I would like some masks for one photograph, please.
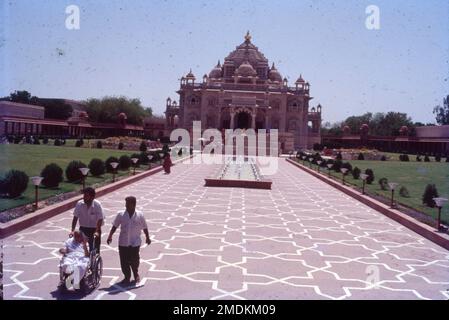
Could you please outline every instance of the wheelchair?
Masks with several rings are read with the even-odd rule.
[[[92,246],[94,247],[89,254],[89,260],[86,271],[84,277],[80,279],[79,288],[74,288],[74,280],[73,273],[67,274],[63,271],[62,264],[63,259],[60,260],[59,266],[60,282],[58,286],[59,290],[63,292],[71,292],[69,291],[82,292],[88,294],[92,292],[97,289],[100,284],[103,272],[103,261],[95,245],[95,241],[93,241],[94,245]]]

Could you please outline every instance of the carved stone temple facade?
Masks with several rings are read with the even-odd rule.
[[[287,79],[283,78],[273,63],[270,68],[269,62],[265,57],[251,41],[251,36],[247,33],[242,43],[224,59],[223,63],[218,62],[208,75],[204,74],[200,83],[191,71],[181,78],[179,93],[179,104],[168,97],[165,114],[167,130],[172,130],[176,128],[191,129],[193,121],[201,121],[202,129],[215,128],[220,130],[241,128],[242,129],[278,129],[279,137],[279,145],[283,152],[296,149],[311,148],[313,144],[321,142],[320,132],[321,122],[321,105],[310,108],[308,103],[312,98],[310,94],[310,85],[300,75],[293,87],[289,85]]]

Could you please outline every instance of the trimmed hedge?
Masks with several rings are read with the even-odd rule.
[[[65,171],[66,177],[66,179],[70,182],[78,182],[82,180],[83,176],[80,170],[78,169],[83,168],[87,167],[86,166],[83,162],[79,161],[71,161],[67,166]]]
[[[365,174],[369,175],[368,176],[366,180],[367,185],[368,184],[372,184],[372,182],[373,182],[375,178],[373,170],[368,168],[368,169],[365,170]]]
[[[26,190],[28,185],[29,179],[28,175],[24,172],[17,170],[9,170],[3,179],[1,179],[0,188],[2,193],[7,195],[11,198],[15,198],[19,196]]]
[[[52,188],[58,187],[59,185],[63,180],[63,169],[58,165],[54,163],[49,163],[51,164],[46,165],[44,169],[41,172],[40,176],[43,177],[42,183],[45,187]]]
[[[103,160],[97,158],[93,158],[90,162],[88,166],[93,177],[94,176],[100,176],[104,174],[106,170],[106,168],[105,164]]]
[[[122,155],[119,159],[119,169],[122,170],[127,170],[131,167],[132,163],[132,162],[129,156],[125,155]]]
[[[428,184],[426,187],[422,197],[422,203],[427,205],[427,206],[432,208],[435,207],[435,201],[432,199],[439,196],[438,193],[437,189],[435,185],[436,184]]]
[[[112,156],[110,157],[105,161],[106,171],[110,173],[114,172],[113,171],[113,169],[110,164],[110,163],[115,162],[119,162],[119,160],[115,157]]]

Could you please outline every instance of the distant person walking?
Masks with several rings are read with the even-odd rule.
[[[126,205],[126,210],[118,213],[114,221],[107,240],[108,245],[112,242],[112,237],[118,227],[120,226],[119,244],[119,253],[121,268],[124,275],[124,278],[121,283],[125,284],[129,284],[131,277],[131,270],[132,272],[136,283],[140,283],[140,277],[138,271],[140,261],[140,257],[139,253],[141,244],[141,231],[143,231],[146,237],[146,244],[151,244],[148,229],[144,215],[140,212],[136,210],[136,197],[130,196],[125,199]]]
[[[78,202],[74,210],[70,236],[71,237],[73,236],[78,220],[80,225],[79,229],[88,239],[89,247],[89,251],[93,250],[94,243],[100,253],[101,237],[101,228],[104,223],[104,216],[103,209],[100,202],[95,199],[96,192],[92,187],[88,187],[83,190],[83,199]]]
[[[171,167],[173,164],[171,160],[170,154],[169,153],[165,153],[163,164],[163,167],[166,174],[170,174],[171,170]]]

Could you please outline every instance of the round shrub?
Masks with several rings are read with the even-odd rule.
[[[449,155],[447,158],[446,156],[446,161],[444,162],[448,163],[449,161]]]
[[[113,169],[110,164],[110,163],[115,162],[119,162],[119,160],[115,157],[112,156],[110,157],[105,161],[106,171],[111,173],[112,171],[113,173]]]
[[[119,150],[121,150],[125,147],[124,146],[123,142],[119,142],[118,147]]]
[[[373,170],[368,168],[368,169],[365,170],[365,174],[367,174],[367,176],[368,176],[366,180],[367,184],[372,184],[373,180],[374,182],[375,177],[373,171]]]
[[[409,156],[406,154],[402,154],[399,156],[399,160],[405,162],[409,162]]]
[[[97,140],[96,146],[99,150],[100,149],[103,147],[102,142],[100,139],[98,142]]]
[[[88,166],[90,170],[89,172],[93,175],[91,176],[100,176],[104,174],[106,169],[105,168],[105,164],[103,160],[96,158],[95,158],[91,160]]]
[[[122,155],[119,159],[119,169],[122,170],[127,170],[131,167],[132,163],[132,162],[129,156],[125,155]]]
[[[54,146],[61,146],[62,144],[61,140],[59,139],[55,139],[54,142]]]
[[[400,196],[405,198],[409,198],[410,196],[408,189],[404,186],[402,186],[399,191]]]
[[[382,161],[386,161],[387,160],[385,155],[382,155],[381,160]]]
[[[425,155],[424,160],[424,162],[430,162],[430,159],[428,155]]]
[[[137,158],[138,160],[136,164],[134,165],[137,167],[139,167],[141,163],[141,154],[137,153],[135,153],[130,156],[131,160],[133,158]],[[145,156],[146,158],[146,155]],[[147,160],[148,162],[148,159]]]
[[[336,160],[333,164],[333,165],[332,169],[337,172],[341,172],[342,162],[341,160]]]
[[[48,144],[49,140],[48,137],[44,137],[43,140],[43,144]]]
[[[352,175],[355,180],[359,179],[361,172],[361,170],[357,167],[355,167],[352,171]]]
[[[84,143],[83,139],[78,139],[75,144],[75,147],[81,147]]]
[[[33,144],[36,145],[40,145],[40,141],[38,137],[34,137]]]
[[[416,161],[419,162],[423,161],[422,160],[421,156],[419,155],[416,156]]]
[[[363,153],[359,153],[358,158],[358,160],[365,160]]]
[[[78,169],[83,168],[87,167],[86,166],[83,162],[79,161],[71,161],[66,168],[65,172],[66,176],[66,179],[70,182],[78,182],[82,180],[83,176],[80,170]]]
[[[2,186],[3,192],[11,198],[15,198],[19,196],[27,189],[29,178],[27,174],[21,171],[17,170],[9,170],[2,181]]]
[[[138,163],[144,165],[150,164],[149,163],[148,154],[144,152],[139,153],[141,154],[137,154],[139,159]]]
[[[383,189],[384,191],[388,190],[388,179],[386,178],[380,178],[378,182],[382,191]]]
[[[45,166],[41,173],[41,177],[43,177],[42,183],[45,187],[52,188],[58,187],[59,185],[63,180],[63,171],[61,167],[54,163],[52,163]]]
[[[139,150],[142,152],[146,152],[147,150],[147,145],[145,141],[142,141],[139,147]]]
[[[352,165],[348,162],[346,162],[342,164],[341,167],[341,168],[345,168],[349,171],[346,173],[350,173],[352,170]]]
[[[441,162],[441,156],[440,155],[436,155],[435,157],[435,161],[437,162]]]

